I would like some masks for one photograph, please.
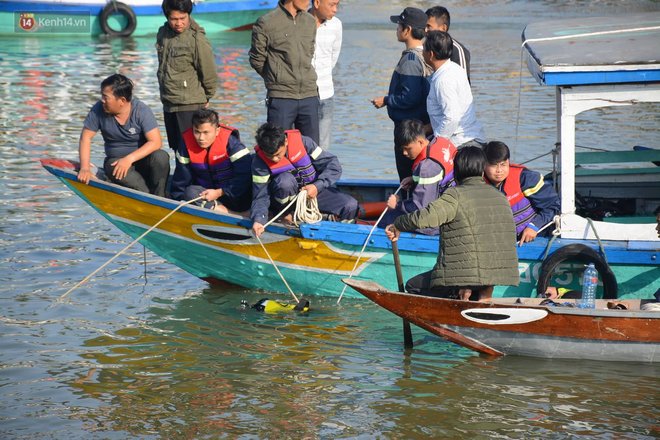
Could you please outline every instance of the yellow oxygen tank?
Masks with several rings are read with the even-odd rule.
[[[253,305],[252,304],[251,308],[271,314],[283,312],[292,312],[290,311],[307,312],[309,309],[309,301],[301,299],[297,305],[288,304],[275,301],[266,298],[258,301]],[[247,301],[242,301],[243,307],[247,307]]]

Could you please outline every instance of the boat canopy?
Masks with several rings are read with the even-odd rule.
[[[599,17],[589,17],[538,22],[528,25],[522,32],[523,53],[529,72],[542,85],[552,85],[556,87],[557,142],[560,147],[560,192],[562,208],[561,236],[565,238],[596,238],[594,228],[601,239],[624,240],[658,240],[653,224],[625,225],[614,223],[594,222],[592,227],[586,219],[575,215],[575,115],[591,109],[614,106],[626,106],[648,102],[660,102],[660,12]],[[660,167],[646,176],[656,182],[660,182]]]

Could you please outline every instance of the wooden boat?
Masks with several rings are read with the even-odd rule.
[[[570,49],[579,44],[570,39],[541,41],[535,39],[578,34],[593,30],[592,18],[529,26],[524,30],[525,51],[530,70],[542,83],[554,84],[557,90],[558,112],[558,138],[561,154],[559,177],[562,212],[556,241],[539,238],[518,248],[520,287],[496,288],[493,297],[530,297],[543,292],[551,280],[554,286],[578,289],[585,262],[593,261],[600,265],[601,279],[605,284],[598,289],[600,298],[650,298],[660,287],[660,242],[653,222],[639,223],[639,214],[652,212],[660,201],[660,167],[622,168],[605,170],[575,169],[576,156],[582,161],[607,162],[602,153],[575,153],[574,131],[575,115],[586,109],[612,105],[631,105],[637,102],[660,102],[660,63],[660,45],[655,44],[660,38],[659,30],[627,34],[626,39],[634,38],[642,40],[639,45],[659,53],[654,57],[643,51],[641,59],[632,51],[610,54],[616,47],[607,40],[619,34],[603,37],[607,56],[599,65],[580,60],[578,56],[585,51],[582,47],[574,54]],[[323,222],[296,227],[272,224],[263,236],[266,247],[294,291],[300,294],[338,296],[345,286],[340,279],[349,276],[355,266],[354,278],[377,282],[389,289],[397,289],[391,246],[382,230],[377,229],[370,238],[362,258],[357,259],[372,227],[368,225]],[[286,293],[287,289],[259,244],[250,233],[251,220],[186,205],[141,241],[147,248],[188,272],[210,282],[228,282],[252,289],[261,288]],[[135,239],[177,206],[177,202],[126,189],[103,180],[93,180],[89,186],[78,183],[75,162],[44,158],[42,165],[118,228]],[[404,233],[399,241],[403,277],[407,279],[434,266],[438,250],[438,238]],[[617,202],[624,198],[633,203],[635,217],[625,222],[589,221],[576,210],[576,189],[587,198],[600,184],[603,200]],[[398,182],[378,180],[342,180],[336,186],[362,203],[385,201],[398,188]],[[626,159],[642,162],[660,161],[660,151],[648,150],[610,153],[619,163]],[[607,26],[639,27],[640,16],[616,16]],[[660,22],[660,13],[643,14],[645,22]],[[600,54],[597,36],[589,39],[590,49]],[[604,178],[612,180],[609,196]],[[613,77],[618,81],[615,85],[607,82]]]
[[[271,256],[294,291],[306,295],[338,296],[345,289],[341,279],[349,276],[355,266],[354,277],[363,280],[376,281],[391,289],[397,288],[390,242],[381,229],[376,229],[356,266],[356,262],[372,225],[341,223],[322,221],[315,224],[303,224],[297,227],[274,223],[268,227],[262,239]],[[228,282],[251,289],[264,289],[287,293],[287,289],[259,244],[250,232],[251,222],[248,218],[222,214],[193,206],[185,206],[140,241],[147,248],[191,274],[212,283]],[[100,179],[93,179],[88,186],[77,181],[77,163],[66,160],[42,159],[42,165],[114,225],[133,238],[137,238],[176,207],[179,202],[128,189]],[[621,243],[610,240],[601,242],[611,268],[619,283],[617,297],[650,297],[660,286],[658,261],[652,257],[660,253],[660,243],[643,243],[633,247],[627,242]],[[542,260],[549,245],[548,239],[539,238],[518,249],[520,277],[520,287],[497,287],[493,296],[536,296],[537,280],[544,273]],[[404,278],[409,278],[432,267],[436,261],[439,243],[437,237],[403,233],[399,245]],[[397,188],[399,182],[378,180],[342,180],[337,186],[363,203],[386,200]],[[584,262],[563,262],[558,266],[566,271],[554,285],[578,288]],[[548,251],[552,257],[567,246],[584,244],[596,250],[599,246],[596,240],[572,240],[559,238],[552,243]],[[348,290],[348,297],[360,296]],[[606,295],[601,285],[599,296]]]
[[[584,309],[573,307],[541,306],[539,298],[500,298],[489,303],[436,298],[391,291],[374,282],[346,279],[345,283],[385,309],[440,337],[478,352],[490,355],[520,355],[536,357],[585,359],[615,361],[660,362],[660,311],[640,311],[640,306],[645,300],[626,300],[629,310],[607,309],[605,300],[596,300],[596,309]]]
[[[162,0],[124,0],[120,2],[109,0],[0,0],[0,35],[10,36],[49,35],[87,35],[136,36],[155,35],[165,21],[161,8]],[[231,30],[249,30],[257,18],[277,5],[277,0],[194,0],[193,17],[208,33]]]

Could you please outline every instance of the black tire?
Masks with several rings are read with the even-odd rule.
[[[137,20],[134,11],[130,6],[120,2],[111,1],[103,8],[99,16],[100,25],[103,32],[109,36],[124,37],[128,37],[135,31],[137,24]],[[115,13],[119,13],[125,16],[128,22],[126,27],[119,31],[112,29],[108,24],[108,18]]]
[[[618,287],[616,277],[599,253],[584,244],[576,243],[563,246],[554,252],[543,262],[537,286],[537,294],[543,295],[550,284],[551,279],[555,269],[560,263],[569,260],[578,260],[587,263],[594,263],[604,287],[603,299],[616,299],[618,294]]]

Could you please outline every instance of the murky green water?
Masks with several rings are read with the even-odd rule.
[[[1,38],[0,43],[0,265],[0,438],[270,438],[636,438],[659,438],[660,367],[654,365],[482,357],[414,328],[415,348],[410,354],[403,351],[400,320],[366,301],[311,298],[313,310],[305,315],[269,315],[240,308],[240,300],[290,299],[270,293],[210,286],[147,252],[138,245],[69,296],[67,303],[49,307],[59,296],[122,249],[130,241],[41,168],[38,157],[77,159],[77,140],[85,114],[98,97],[98,83],[114,71],[129,75],[137,83],[136,96],[153,107],[164,131],[158,97],[153,39],[111,40],[44,38]],[[337,109],[333,151],[340,156],[346,177],[394,177],[390,123],[384,110],[375,110],[368,100],[386,92],[391,72],[402,49],[387,18],[409,5],[402,2],[343,0],[339,15],[345,25],[344,46],[336,73]],[[660,9],[658,1],[516,1],[446,2],[453,16],[452,33],[472,51],[472,75],[478,115],[489,137],[515,144],[520,34],[526,23],[544,19],[655,10]],[[263,83],[247,64],[249,33],[212,35],[222,85],[213,106],[248,139],[265,118]],[[630,110],[612,109],[590,112],[579,121],[578,144],[615,150],[657,143],[660,121],[643,107]],[[516,161],[528,160],[547,152],[555,142],[554,90],[537,86],[526,73],[523,78]],[[92,160],[102,164],[102,147],[97,141]],[[551,162],[545,157],[531,165],[548,170]]]

